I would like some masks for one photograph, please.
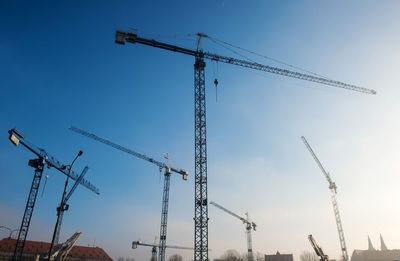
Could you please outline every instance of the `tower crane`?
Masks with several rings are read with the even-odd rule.
[[[61,228],[63,217],[64,211],[70,210],[69,209],[69,204],[67,204],[68,201],[72,194],[73,193],[88,170],[88,166],[86,166],[70,190],[65,198],[63,203],[63,207],[59,206],[58,208],[57,206],[57,215],[59,211],[61,211],[60,216],[59,222],[56,234],[55,245],[57,245],[59,241],[59,239]]]
[[[165,261],[165,252],[167,232],[168,205],[169,201],[170,176],[172,172],[182,175],[183,180],[188,180],[188,171],[181,169],[172,168],[167,164],[158,161],[145,155],[126,148],[120,145],[114,143],[110,141],[72,126],[70,126],[69,129],[70,130],[87,137],[105,144],[144,160],[149,162],[158,166],[160,170],[164,169],[164,182],[162,204],[161,222],[160,231],[160,239],[159,244],[160,248],[159,255],[159,261]],[[168,160],[168,154],[167,157]]]
[[[322,249],[316,242],[312,235],[310,234],[308,237],[309,240],[315,252],[320,259],[322,261],[329,261],[329,259],[328,255],[324,254],[323,250]]]
[[[252,241],[251,232],[252,228],[255,232],[256,230],[256,225],[255,223],[250,221],[249,218],[247,211],[246,214],[246,218],[240,216],[227,209],[220,205],[212,201],[210,201],[210,205],[211,204],[218,208],[235,217],[242,221],[245,224],[246,228],[247,243],[248,255],[248,261],[253,261]]]
[[[44,150],[28,142],[20,132],[15,129],[8,130],[10,141],[16,146],[21,144],[37,156],[39,158],[29,160],[29,166],[35,168],[33,181],[31,187],[19,232],[13,256],[13,261],[18,261],[22,259],[22,255],[27,235],[35,204],[37,195],[39,188],[41,179],[45,165],[49,168],[53,167],[67,176],[69,171],[69,166],[63,164]],[[92,185],[89,181],[82,178],[79,183],[93,192],[99,195],[99,189]],[[77,181],[79,177],[72,169],[70,172],[70,178]]]
[[[345,241],[344,233],[342,224],[339,211],[337,200],[336,198],[337,188],[336,184],[333,182],[329,174],[324,168],[311,147],[304,136],[301,137],[301,138],[312,156],[323,173],[329,184],[329,188],[331,192],[331,197],[337,228],[339,236],[340,244],[342,253],[343,261],[349,261],[348,256],[347,249]]]
[[[136,249],[138,245],[152,247],[152,254],[151,261],[157,261],[157,248],[160,248],[160,245],[147,243],[139,241],[133,241],[132,244],[132,249]],[[194,248],[188,247],[177,246],[173,246],[165,245],[165,248],[169,248],[187,250],[194,250]]]
[[[218,55],[203,51],[201,44],[202,37],[209,37],[201,33],[196,34],[199,37],[196,51],[189,49],[153,40],[140,37],[136,33],[128,32],[116,31],[115,38],[115,43],[123,45],[127,42],[134,44],[136,43],[188,55],[195,57],[194,70],[194,119],[195,141],[195,198],[194,203],[195,207],[194,212],[194,261],[208,261],[208,207],[207,198],[208,194],[207,189],[207,161],[206,126],[205,68],[206,64],[204,60],[207,59],[213,61],[220,62],[281,75],[322,84],[346,89],[371,94],[377,94],[374,90],[364,88],[334,80],[274,67],[261,64],[254,62]]]

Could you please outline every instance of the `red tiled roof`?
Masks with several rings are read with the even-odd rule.
[[[112,260],[108,255],[102,248],[96,247],[74,246],[69,253],[69,256],[77,258],[95,259],[102,260]],[[24,249],[23,254],[44,254],[48,253],[51,244],[46,242],[30,241],[27,240]],[[14,252],[15,247],[16,243],[16,239],[4,238],[0,241],[0,252]]]

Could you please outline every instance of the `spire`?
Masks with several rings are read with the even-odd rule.
[[[375,250],[375,248],[373,246],[369,236],[368,237],[368,250],[369,250],[372,251],[370,250]]]
[[[388,249],[383,239],[381,233],[380,236],[380,241],[381,247],[381,251],[385,251],[388,250]]]

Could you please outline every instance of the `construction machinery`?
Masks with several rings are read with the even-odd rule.
[[[337,188],[336,184],[333,182],[329,174],[324,168],[311,147],[304,136],[301,137],[301,138],[312,156],[323,173],[329,184],[329,188],[331,192],[331,197],[337,228],[339,236],[340,244],[342,253],[343,261],[349,261],[348,256],[347,249],[345,241],[344,233],[342,224],[339,211],[337,200],[336,198]]]
[[[328,255],[324,254],[323,250],[322,249],[316,242],[312,235],[310,234],[308,237],[309,240],[315,252],[320,259],[322,261],[329,261],[329,259]]]
[[[133,241],[132,244],[132,249],[136,249],[138,245],[152,247],[152,254],[151,261],[157,261],[157,248],[158,248],[162,247],[158,244],[152,244],[139,241]],[[194,250],[194,248],[189,247],[175,246],[165,245],[165,248],[169,248],[187,250]]]
[[[255,223],[250,221],[247,211],[246,214],[245,212],[246,218],[240,216],[227,209],[220,205],[212,201],[210,201],[210,205],[211,204],[218,208],[235,217],[242,221],[245,225],[246,227],[247,245],[248,253],[248,261],[253,261],[252,241],[251,230],[253,229],[255,232],[256,230],[256,225]]]
[[[13,256],[13,261],[21,260],[26,239],[38,192],[43,171],[45,165],[49,168],[54,168],[66,175],[70,172],[70,178],[77,181],[79,176],[74,171],[70,170],[68,165],[65,165],[49,154],[43,149],[39,148],[27,141],[21,133],[15,129],[8,130],[10,141],[16,146],[21,144],[37,156],[38,158],[30,160],[28,164],[35,169],[34,176],[27,202],[23,217],[18,236],[16,245]],[[78,183],[99,195],[99,189],[92,185],[89,181],[82,178]]]
[[[61,206],[58,206],[57,209],[57,215],[59,211],[60,213],[60,217],[57,231],[56,232],[55,244],[57,245],[59,243],[59,239],[61,228],[63,217],[64,211],[70,210],[69,209],[69,204],[67,204],[69,199],[81,181],[88,170],[88,166],[86,166],[68,193],[64,200],[62,208]]]
[[[167,232],[168,205],[169,201],[170,177],[172,172],[182,175],[183,180],[188,180],[188,171],[180,169],[173,168],[169,166],[169,158],[168,154],[165,154],[168,161],[168,164],[163,163],[156,160],[145,155],[126,148],[103,138],[99,137],[94,134],[89,133],[83,130],[70,126],[68,129],[77,133],[95,140],[110,146],[144,160],[154,164],[159,167],[160,171],[164,169],[164,182],[162,204],[161,222],[160,233],[160,240],[159,247],[160,245],[159,258],[160,261],[165,261],[165,252]]]
[[[82,233],[83,232],[76,232],[64,243],[55,251],[52,254],[49,260],[48,256],[37,256],[36,261],[43,261],[47,260],[56,261],[65,261],[69,253],[80,237]]]
[[[198,33],[197,49],[193,50],[153,40],[140,37],[136,33],[128,32],[116,31],[115,38],[115,43],[123,45],[127,42],[133,44],[137,43],[174,52],[185,54],[195,57],[194,70],[194,113],[195,145],[195,198],[194,203],[195,207],[194,212],[194,261],[208,261],[208,219],[207,166],[206,120],[205,65],[206,67],[205,59],[217,62],[221,62],[280,75],[322,84],[346,89],[371,94],[377,94],[374,90],[368,89],[326,78],[297,72],[265,65],[254,62],[218,55],[203,51],[201,43],[203,38],[210,37],[202,33]],[[219,82],[214,81],[215,85]]]

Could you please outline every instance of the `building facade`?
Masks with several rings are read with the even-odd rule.
[[[96,247],[73,246],[66,259],[66,261],[113,261],[110,257],[102,248]],[[49,251],[50,247],[50,243],[45,242],[31,241],[26,240],[22,258],[23,261],[35,261],[38,255],[47,255]],[[3,238],[0,242],[0,261],[11,261],[13,256],[14,251],[16,244],[16,239],[7,238]]]
[[[265,261],[293,261],[293,254],[280,254],[278,250],[275,255],[265,255]]]
[[[371,241],[369,237],[368,238],[368,249],[366,250],[354,250],[352,254],[351,261],[395,261],[395,260],[399,261],[400,259],[400,249],[396,249],[390,250],[387,248],[385,243],[383,240],[382,236],[380,236],[381,248],[381,250],[376,250],[373,246]]]

